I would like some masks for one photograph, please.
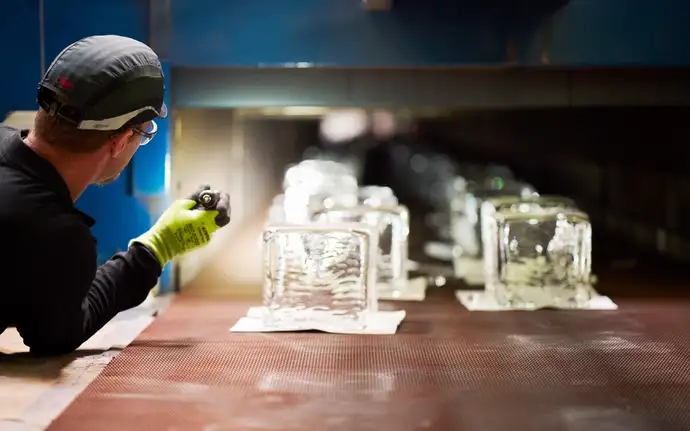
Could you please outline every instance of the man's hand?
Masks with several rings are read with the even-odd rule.
[[[163,214],[151,229],[129,243],[138,243],[144,245],[156,256],[162,266],[174,258],[195,249],[203,247],[209,243],[215,231],[229,223],[231,212],[229,195],[225,193],[219,193],[219,199],[214,209],[195,208],[199,203],[199,196],[202,192],[210,190],[209,185],[204,185],[185,199],[175,201]]]

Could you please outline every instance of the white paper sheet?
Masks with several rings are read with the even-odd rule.
[[[509,311],[516,310],[531,311],[539,309],[537,308],[529,308],[507,307],[502,306],[496,302],[494,295],[488,293],[484,291],[474,291],[456,290],[456,297],[460,303],[466,307],[470,311]],[[591,298],[587,306],[576,310],[615,310],[619,308],[609,297],[600,295],[593,288]],[[566,310],[573,310],[569,308]]]
[[[417,277],[408,281],[407,289],[395,295],[391,292],[387,290],[386,286],[379,287],[379,291],[378,296],[379,300],[394,301],[424,301],[426,295],[427,281],[425,277]]]
[[[270,326],[265,325],[262,317],[264,312],[264,307],[251,307],[248,311],[245,317],[241,318],[230,330],[232,332],[291,332],[315,330],[329,333],[340,334],[355,334],[388,335],[395,334],[400,323],[404,320],[406,313],[404,310],[392,311],[381,311],[371,314],[368,319],[367,327],[362,329],[358,328],[347,328],[334,325],[325,324],[321,322],[296,322],[292,325]]]

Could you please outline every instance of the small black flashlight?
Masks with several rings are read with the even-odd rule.
[[[203,209],[210,210],[215,208],[219,201],[220,197],[219,192],[207,190],[200,193],[197,200],[198,202],[194,209]]]

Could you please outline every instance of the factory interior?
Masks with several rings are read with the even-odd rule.
[[[287,0],[62,0],[5,0],[0,6],[8,66],[0,68],[0,117],[8,127],[31,130],[37,110],[35,88],[53,59],[67,45],[90,35],[117,34],[145,42],[158,53],[165,72],[168,119],[158,121],[156,138],[140,148],[116,183],[88,188],[74,205],[97,221],[92,230],[101,264],[128,248],[129,241],[152,227],[167,207],[204,183],[231,196],[231,222],[214,234],[210,244],[167,263],[157,285],[141,305],[122,312],[73,353],[52,357],[32,356],[15,329],[0,332],[0,431],[161,430],[169,431],[438,430],[636,430],[690,430],[690,227],[690,110],[690,2],[683,0]]]

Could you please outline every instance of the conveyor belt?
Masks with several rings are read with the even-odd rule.
[[[227,330],[250,304],[181,296],[132,344],[123,351],[49,429],[74,431],[147,430],[251,431],[256,430],[482,430],[581,430],[666,431],[690,429],[690,303],[687,298],[624,301],[618,312],[562,312],[468,313],[442,288],[423,303],[404,304],[409,316],[395,336],[346,336],[315,333],[287,334],[233,334]]]

